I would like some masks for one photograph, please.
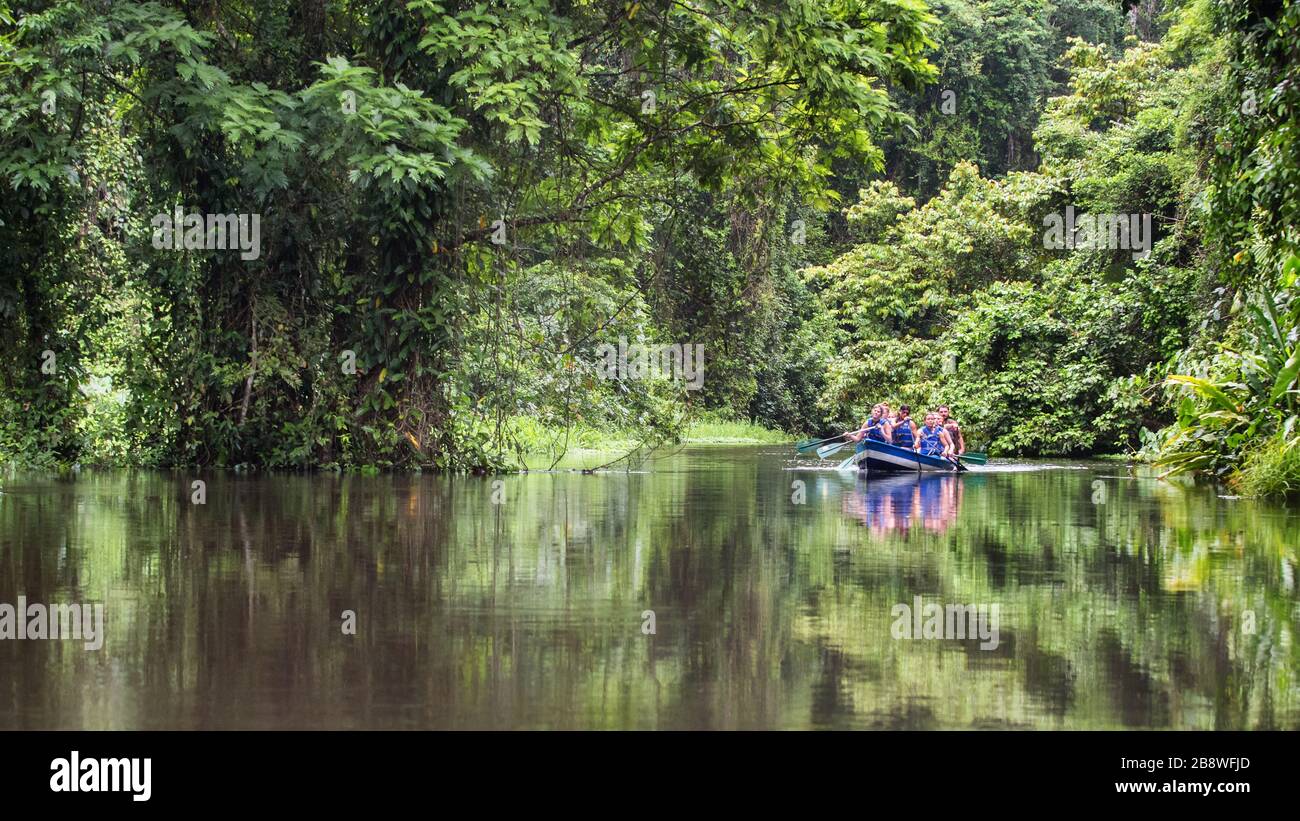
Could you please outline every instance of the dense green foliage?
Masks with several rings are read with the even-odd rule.
[[[1235,343],[1221,343],[1219,353],[1204,363],[1205,375],[1172,374],[1168,381],[1191,389],[1178,404],[1178,419],[1165,443],[1160,462],[1176,471],[1200,470],[1231,478],[1243,467],[1242,460],[1255,461],[1253,485],[1278,484],[1280,490],[1296,484],[1300,476],[1274,474],[1294,458],[1288,454],[1300,439],[1300,346],[1295,329],[1300,327],[1300,301],[1270,294],[1262,296],[1248,306]]]
[[[1300,351],[1293,210],[1296,198],[1294,10],[1287,4],[1272,17],[1233,3],[1174,3],[1145,34],[1115,47],[1103,37],[1070,40],[1059,62],[1064,87],[1045,102],[1032,137],[1039,160],[1035,170],[995,176],[1008,164],[986,156],[992,178],[959,161],[935,197],[920,203],[891,182],[867,185],[845,215],[850,225],[862,225],[862,242],[808,276],[836,323],[838,352],[829,365],[821,407],[829,420],[854,419],[880,398],[926,407],[947,401],[968,421],[968,435],[998,453],[1078,454],[1139,449],[1173,471],[1198,470],[1232,481],[1250,493],[1290,492],[1300,486],[1297,463]],[[1081,214],[1151,214],[1155,240],[1146,255],[1118,249],[1057,251],[1046,242],[1048,220],[1070,208]]]
[[[1159,461],[1173,472],[1198,469],[1224,478],[1248,494],[1289,495],[1300,490],[1300,255],[1295,228],[1300,178],[1300,60],[1300,6],[1288,1],[1264,6],[1239,0],[1222,0],[1213,7],[1224,54],[1221,115],[1213,142],[1212,183],[1207,187],[1205,228],[1222,282],[1211,315],[1204,320],[1222,331],[1210,344],[1191,348],[1180,358],[1171,393],[1177,409],[1177,421],[1166,430]]]
[[[988,180],[972,164],[958,164],[937,196],[919,206],[888,183],[865,190],[847,218],[866,222],[868,241],[811,274],[838,323],[844,344],[831,366],[823,405],[834,419],[861,415],[867,402],[887,398],[925,408],[947,401],[968,424],[972,438],[999,453],[1096,453],[1138,447],[1142,431],[1159,428],[1162,410],[1149,390],[1164,364],[1187,346],[1205,281],[1196,211],[1194,106],[1188,106],[1207,79],[1196,46],[1172,37],[1160,45],[1132,40],[1122,50],[1075,40],[1063,58],[1069,73],[1065,90],[1048,101],[1034,135],[1042,159],[1038,170]],[[1125,250],[1051,250],[1044,243],[1046,217],[1071,208],[1080,213],[1152,213],[1156,243],[1143,259]]]
[[[843,429],[879,400],[952,405],[974,445],[1001,454],[1087,454],[1141,450],[1175,469],[1207,470],[1229,480],[1254,463],[1254,488],[1286,488],[1296,436],[1296,354],[1297,10],[1291,2],[1048,0],[713,0],[693,3],[381,2],[0,2],[0,351],[13,366],[0,374],[0,458],[34,462],[498,469],[564,451],[602,431],[645,447],[681,437],[692,420],[744,420],[786,432]],[[620,343],[703,345],[706,375],[698,392],[676,379],[602,379],[599,345]],[[260,216],[260,253],[158,247],[156,216],[176,212]],[[1150,216],[1149,248],[1055,248],[1048,225],[1064,213]]]
[[[408,464],[469,467],[506,464],[520,415],[563,424],[578,416],[670,434],[684,396],[672,386],[599,384],[588,367],[596,339],[650,339],[674,331],[711,349],[708,404],[745,412],[763,381],[771,414],[794,426],[804,386],[787,374],[805,360],[770,361],[784,346],[798,284],[788,257],[767,247],[789,200],[827,204],[830,158],[879,165],[873,134],[903,123],[888,88],[919,88],[933,73],[922,54],[933,19],[920,1],[850,2],[564,3],[518,0],[500,3],[97,3],[68,0],[5,9],[0,145],[6,324],[5,450],[53,457],[231,465]],[[161,253],[151,247],[153,215],[184,212],[260,214],[266,247],[252,262],[230,253]],[[119,401],[112,410],[79,400],[77,390],[91,375],[108,377]],[[677,302],[673,283],[689,281],[689,291]],[[57,370],[41,371],[50,350]]]

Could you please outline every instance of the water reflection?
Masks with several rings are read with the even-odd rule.
[[[891,530],[906,535],[914,525],[938,534],[946,531],[957,519],[967,477],[929,474],[905,474],[867,479],[862,475],[855,476],[856,490],[843,496],[844,511],[878,536]]]
[[[0,601],[104,602],[107,638],[97,654],[73,642],[0,640],[0,728],[406,727],[780,727],[1300,728],[1300,642],[1296,642],[1298,518],[1285,508],[1218,497],[1210,488],[1181,488],[1109,467],[872,480],[792,469],[785,448],[692,448],[635,474],[535,474],[506,478],[503,503],[494,504],[492,481],[469,477],[208,476],[206,505],[190,504],[190,474],[85,471],[74,479],[12,474],[0,476]],[[1000,604],[1002,637],[994,652],[962,639],[902,642],[891,637],[891,607],[919,596],[927,602]],[[341,629],[345,609],[356,613],[355,636]],[[655,611],[655,633],[643,632],[646,610]]]

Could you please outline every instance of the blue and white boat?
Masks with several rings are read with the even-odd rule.
[[[913,473],[944,472],[948,473],[965,471],[966,467],[946,458],[922,455],[910,449],[867,439],[864,450],[856,452],[838,466],[838,470],[862,470],[872,474],[909,472]]]

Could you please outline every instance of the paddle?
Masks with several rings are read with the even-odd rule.
[[[833,444],[824,445],[816,449],[816,453],[819,458],[827,458],[843,449],[849,442],[844,441]]]
[[[796,444],[796,449],[798,453],[805,454],[817,449],[818,446],[834,440],[843,438],[844,434],[819,440],[802,440]]]
[[[986,465],[988,457],[985,453],[966,453],[958,456],[959,460],[978,465]]]

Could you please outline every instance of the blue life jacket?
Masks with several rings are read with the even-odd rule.
[[[898,424],[894,427],[893,436],[893,445],[910,449],[914,447],[914,441],[911,424],[910,416],[907,420],[900,420]]]
[[[865,426],[867,430],[866,438],[874,441],[885,442],[884,427],[886,421],[883,417],[879,419],[868,419]]]
[[[943,430],[942,426],[931,428],[928,426],[921,426],[918,432],[920,436],[920,451],[923,455],[932,456],[941,456],[943,451],[943,446],[940,435]]]

